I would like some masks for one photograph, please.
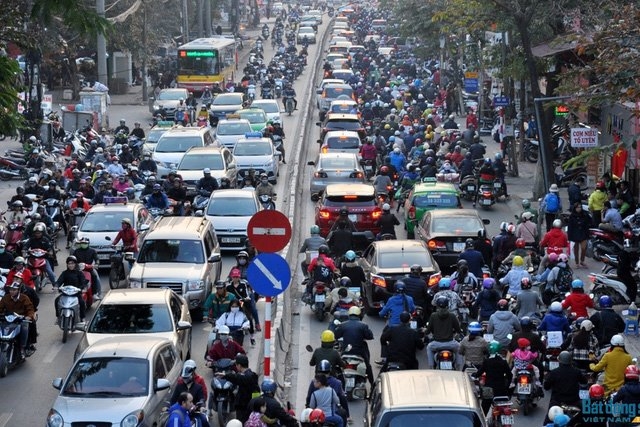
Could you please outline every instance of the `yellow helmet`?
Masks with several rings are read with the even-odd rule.
[[[391,129],[391,128],[390,124],[385,124],[384,129],[387,130]]]
[[[329,330],[324,330],[321,335],[321,342],[324,343],[331,343],[335,341],[335,336],[333,332]]]
[[[515,256],[513,259],[513,266],[522,266],[524,265],[524,261],[522,257],[520,256]]]

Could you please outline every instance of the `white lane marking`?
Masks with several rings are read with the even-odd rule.
[[[63,347],[63,343],[57,342],[59,343],[54,344],[48,351],[43,361],[43,363],[47,364],[51,364],[53,361],[57,359],[57,354],[61,351]]]
[[[8,425],[8,423],[14,414],[11,412],[6,412],[4,413],[0,413],[0,427],[4,427]]]

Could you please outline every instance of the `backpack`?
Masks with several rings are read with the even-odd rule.
[[[548,194],[545,200],[546,207],[546,211],[549,213],[557,213],[559,209],[559,198],[557,194]]]
[[[571,287],[571,283],[573,279],[572,270],[568,267],[560,268],[555,282],[556,287],[560,292],[564,293],[569,291]]]

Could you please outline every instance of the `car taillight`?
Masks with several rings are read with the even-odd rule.
[[[446,249],[446,245],[444,242],[433,239],[428,242],[428,248],[433,250],[436,249]]]
[[[383,277],[377,276],[373,276],[372,275],[371,280],[372,285],[377,286],[382,288],[386,288],[386,281]]]
[[[491,196],[491,192],[489,191],[483,191],[483,196]]]
[[[328,146],[322,146],[321,152],[324,153],[328,153]]]
[[[327,174],[323,171],[318,171],[314,173],[314,176],[317,178],[327,178]]]
[[[353,172],[350,174],[350,178],[353,178],[362,179],[364,176],[362,172]]]
[[[442,277],[440,273],[435,273],[437,274],[434,274],[429,277],[428,286],[431,287],[432,287],[438,284]]]
[[[320,218],[325,219],[329,219],[331,215],[332,214],[328,211],[323,209],[324,210],[320,210],[319,213]]]
[[[411,219],[415,219],[416,217],[416,210],[414,206],[411,206],[408,211],[408,217]]]
[[[380,208],[376,208],[371,214],[372,218],[375,219],[379,219],[381,217],[382,213],[382,212]]]

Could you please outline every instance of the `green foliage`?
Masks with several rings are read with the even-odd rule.
[[[17,85],[18,77],[21,72],[18,63],[14,60],[5,56],[0,56],[0,134],[5,135],[14,135],[18,129],[22,126],[23,122],[22,117],[17,111],[17,107],[19,100],[18,95],[19,85]]]
[[[65,26],[77,33],[94,37],[98,34],[103,34],[110,28],[111,24],[103,17],[98,16],[95,11],[95,3],[86,3],[81,0],[34,0],[31,12],[31,17],[33,21],[41,23],[45,26],[51,25],[53,21],[58,19],[62,20]]]

